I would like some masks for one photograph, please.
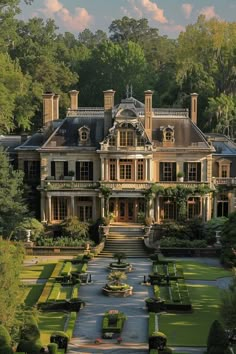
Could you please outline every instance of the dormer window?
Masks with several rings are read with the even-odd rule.
[[[163,126],[159,128],[161,129],[163,136],[162,134],[163,143],[174,143],[175,140],[174,135],[174,126],[167,125],[169,126],[165,127]]]
[[[115,146],[116,140],[114,135],[110,137],[109,141],[109,145],[111,146]]]
[[[86,126],[81,127],[78,131],[79,135],[79,143],[81,144],[88,143],[90,139],[90,129]]]

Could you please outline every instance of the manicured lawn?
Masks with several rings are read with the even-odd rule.
[[[34,284],[36,285],[25,286],[24,291],[25,296],[24,301],[26,305],[27,306],[31,307],[35,305],[37,302],[43,290],[44,286],[44,284]]]
[[[50,277],[56,264],[55,260],[54,260],[51,262],[37,264],[30,266],[23,266],[22,270],[21,275],[20,274],[21,279],[46,279]]]
[[[211,266],[206,265],[202,263],[189,261],[182,261],[180,262],[176,261],[183,266],[185,279],[202,280],[216,280],[217,278],[226,277],[232,276],[232,271],[219,267]]]
[[[215,287],[204,285],[188,285],[190,297],[194,310],[194,312],[190,314],[161,314],[159,324],[161,332],[164,332],[168,338],[168,345],[183,346],[205,346],[210,326],[214,320],[219,318],[218,309],[220,290]]]
[[[39,326],[41,334],[41,338],[43,345],[48,345],[46,344],[50,343],[50,338],[51,334],[55,331],[63,331],[66,321],[68,314],[61,312],[41,312],[39,316]]]

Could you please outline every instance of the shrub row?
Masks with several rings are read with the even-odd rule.
[[[64,263],[62,262],[58,262],[55,267],[51,275],[52,278],[55,278],[61,274],[62,269],[64,265]]]
[[[61,274],[61,276],[67,276],[71,273],[72,267],[72,263],[70,262],[65,262],[62,269]]]
[[[41,294],[38,300],[38,303],[43,303],[47,301],[50,294],[52,290],[53,286],[53,282],[52,280],[48,280],[45,285]]]
[[[48,298],[48,301],[54,301],[58,299],[60,292],[61,288],[61,284],[56,282],[57,283],[54,283],[53,287],[50,294]]]
[[[149,312],[148,328],[148,335],[151,336],[156,329],[155,326],[156,313],[152,312]]]
[[[73,288],[71,296],[71,299],[78,299],[79,295],[79,292],[80,284],[76,284]]]

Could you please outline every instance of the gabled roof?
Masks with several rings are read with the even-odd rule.
[[[236,155],[236,144],[229,138],[226,135],[217,133],[206,133],[208,134],[204,134],[214,147],[215,149],[216,150],[214,155],[216,155],[229,156]]]

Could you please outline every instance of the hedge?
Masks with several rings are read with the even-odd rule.
[[[155,322],[156,314],[152,312],[149,312],[148,330],[148,335],[151,336],[154,331],[155,333],[156,328],[155,327]]]
[[[80,283],[78,284],[76,284],[73,288],[71,296],[71,299],[78,299],[79,295]]]
[[[68,276],[70,273],[72,269],[72,263],[70,262],[65,262],[62,269],[61,274],[63,276]]]
[[[10,346],[11,342],[11,338],[6,328],[2,325],[0,325],[0,349],[2,346],[6,346],[6,345]]]
[[[60,293],[61,285],[60,283],[54,283],[53,287],[50,294],[48,298],[48,301],[54,301],[58,299]]]
[[[38,303],[43,303],[47,301],[50,294],[52,290],[53,284],[54,284],[53,281],[54,280],[50,280],[46,282],[42,292],[38,300]]]
[[[55,278],[61,274],[62,269],[64,265],[64,263],[62,262],[58,262],[55,267],[51,275],[51,278]]]
[[[77,317],[77,313],[75,312],[71,312],[70,315],[69,319],[65,333],[68,335],[69,339],[71,339],[73,337],[73,333],[75,324]]]

